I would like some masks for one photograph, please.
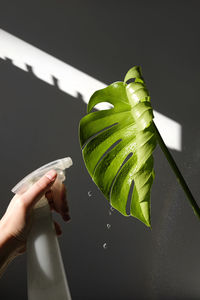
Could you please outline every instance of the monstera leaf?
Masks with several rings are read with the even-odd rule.
[[[84,161],[89,173],[96,184],[110,202],[111,205],[124,215],[130,214],[143,222],[150,227],[150,192],[154,177],[152,153],[156,145],[156,139],[152,125],[153,115],[149,95],[147,90],[139,67],[133,67],[127,74],[125,78],[125,82],[116,82],[105,88],[94,93],[90,99],[88,106],[88,114],[80,121],[80,140]],[[91,112],[95,105],[102,102],[109,102],[114,107],[108,110]],[[134,185],[130,206],[128,207],[128,195],[133,181]],[[136,80],[128,84],[125,83],[131,79]]]
[[[151,226],[150,217],[150,192],[154,178],[153,161],[152,153],[158,142],[175,174],[196,214],[200,217],[200,210],[175,162],[158,131],[153,121],[153,113],[150,101],[150,97],[141,74],[141,67],[134,67],[126,74],[124,82],[116,82],[105,88],[97,91],[91,96],[88,106],[88,113],[80,122],[80,142],[82,149],[83,158],[88,171],[93,180],[108,200],[110,204],[125,216],[130,215],[137,218],[149,227]],[[94,107],[101,102],[109,102],[113,106],[110,110],[95,111],[91,112]],[[126,83],[131,80],[135,82]],[[135,185],[132,191],[132,184]],[[131,199],[129,204],[130,195]]]

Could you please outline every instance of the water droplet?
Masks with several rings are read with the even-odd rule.
[[[104,243],[103,246],[104,249],[106,250],[108,246],[107,247],[107,243]]]
[[[111,228],[111,224],[107,224],[107,229],[110,229]]]
[[[112,211],[116,210],[111,206],[110,209]]]
[[[92,192],[90,191],[88,191],[88,196],[91,197],[92,196]]]
[[[109,210],[108,214],[109,212],[109,216],[113,215],[111,214],[113,213]]]

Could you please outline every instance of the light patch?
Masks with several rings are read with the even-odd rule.
[[[28,66],[31,66],[35,76],[51,85],[55,85],[55,79],[57,79],[57,85],[60,90],[76,98],[81,95],[83,101],[87,104],[92,94],[97,90],[105,88],[107,85],[87,74],[54,57],[1,29],[0,30],[0,58],[4,59],[8,58],[12,60],[13,64],[24,71],[28,71]],[[182,129],[180,124],[173,120],[159,113],[154,111],[155,118],[155,122],[167,146],[172,149],[179,151],[181,151],[182,137]],[[98,109],[109,109],[112,107],[107,103],[98,104]]]
[[[176,150],[181,151],[182,147],[182,126],[177,122],[155,111],[154,112],[154,121],[164,141],[169,148]]]

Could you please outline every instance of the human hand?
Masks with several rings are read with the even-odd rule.
[[[32,209],[36,203],[40,200],[43,195],[45,195],[49,202],[50,208],[58,212],[63,217],[64,221],[70,221],[69,210],[66,199],[66,190],[64,185],[57,179],[56,180],[57,174],[53,169],[47,173],[31,187],[27,191],[21,195],[15,195],[12,199],[4,215],[0,221],[0,268],[2,264],[1,262],[2,258],[9,257],[9,261],[11,260],[19,254],[25,251],[27,238],[29,232],[31,227],[31,215]],[[55,227],[57,234],[61,234],[61,230],[59,225],[55,222]]]

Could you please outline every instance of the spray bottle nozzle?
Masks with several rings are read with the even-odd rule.
[[[73,163],[71,158],[70,157],[66,157],[66,158],[59,159],[55,161],[49,163],[32,172],[24,178],[14,187],[13,186],[12,192],[16,194],[21,194],[27,191],[31,185],[35,183],[38,180],[47,172],[52,169],[53,169],[58,173],[57,177],[62,183],[65,179],[65,172],[64,174],[65,169],[70,167]]]

